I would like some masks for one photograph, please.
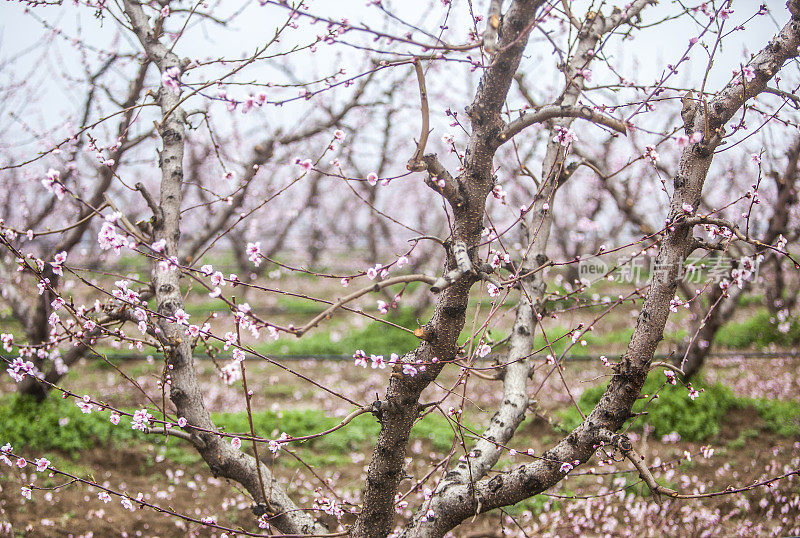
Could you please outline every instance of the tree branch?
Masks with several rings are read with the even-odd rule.
[[[180,288],[180,271],[175,266],[163,267],[154,259],[152,270],[152,282],[156,297],[156,307],[159,314],[158,325],[164,340],[174,345],[166,346],[165,357],[172,381],[169,397],[175,405],[179,416],[186,418],[189,431],[196,427],[203,444],[194,445],[214,473],[239,482],[251,494],[257,505],[266,505],[273,517],[271,522],[283,532],[299,534],[321,533],[326,530],[307,513],[298,509],[266,466],[256,459],[224,442],[216,433],[216,428],[204,403],[194,366],[194,359],[189,339],[183,338],[183,326],[174,321],[174,313],[185,308]],[[133,0],[123,0],[124,8],[133,30],[147,55],[158,67],[162,75],[162,84],[156,97],[162,113],[162,119],[159,129],[163,146],[160,159],[162,172],[159,208],[164,218],[154,230],[156,238],[166,242],[165,255],[176,256],[179,246],[182,193],[185,122],[185,113],[180,106],[180,93],[165,83],[164,78],[179,78],[184,69],[178,57],[159,41],[149,23],[140,3]],[[268,499],[264,499],[260,485],[259,472],[270,483]]]
[[[627,128],[624,122],[601,113],[587,106],[547,105],[533,112],[528,112],[507,125],[498,136],[499,143],[503,144],[529,126],[557,118],[577,118],[608,127],[622,134],[627,134]]]
[[[427,169],[426,163],[422,162],[424,152],[429,134],[429,113],[427,92],[426,89],[424,72],[419,58],[414,58],[414,66],[417,77],[420,95],[422,120],[420,137],[414,154],[407,164],[407,169],[411,171],[419,171]]]
[[[422,274],[413,274],[411,275],[405,275],[389,278],[354,292],[338,300],[328,308],[316,316],[304,326],[294,331],[295,336],[300,337],[316,326],[322,321],[330,318],[333,313],[344,305],[362,296],[372,292],[377,292],[384,288],[400,283],[421,282],[433,285],[436,280],[432,277]]]

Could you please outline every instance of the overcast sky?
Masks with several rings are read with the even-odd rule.
[[[24,13],[24,7],[17,3],[4,2],[0,8],[0,59],[7,62],[3,67],[5,85],[10,80],[33,80],[33,92],[0,105],[0,137],[8,133],[8,114],[27,106],[26,116],[37,126],[56,123],[77,111],[86,86],[78,86],[73,93],[60,79],[65,72],[77,80],[86,80],[81,67],[79,50],[66,39],[53,37],[44,25],[58,27],[70,38],[77,37],[99,49],[112,50],[118,47],[118,40],[129,41],[119,49],[139,50],[131,35],[118,35],[116,22],[110,19],[98,20],[88,8],[75,9],[69,1],[62,7],[36,7],[33,16]],[[180,56],[193,58],[246,56],[271,37],[275,25],[286,12],[280,8],[259,6],[257,1],[223,0],[215,13],[220,15],[241,9],[244,13],[227,29],[208,23],[193,25],[175,50]],[[605,51],[614,53],[613,65],[626,67],[621,73],[635,73],[637,83],[651,84],[660,78],[666,64],[677,61],[698,29],[684,18],[637,31],[634,40],[613,44]],[[750,52],[759,50],[785,21],[787,17],[784,0],[767,0],[772,14],[749,21],[746,32],[736,32],[725,40],[724,53],[717,55],[707,88],[721,88],[730,78],[732,71],[748,58]],[[312,12],[337,18],[347,17],[353,23],[364,23],[378,29],[385,18],[375,7],[366,7],[366,0],[307,0]],[[427,0],[395,2],[383,1],[399,17],[429,29],[436,28],[442,21],[424,20],[427,13],[442,14],[440,0],[435,0],[433,10],[420,9],[430,5]],[[341,64],[347,65],[348,58],[334,57],[322,47],[316,55],[303,55],[293,58],[301,76],[311,79]],[[689,64],[685,64],[675,82],[699,86],[707,59],[699,47]],[[655,22],[678,11],[678,3],[662,0],[657,7],[646,9],[644,23]],[[754,0],[739,0],[733,3],[734,11],[729,28],[752,15],[761,3]],[[448,23],[453,30],[469,27],[463,11],[466,0],[453,0],[456,8]],[[531,57],[540,57],[552,64],[551,49],[541,36],[533,35],[542,42],[540,47],[528,47]],[[593,83],[599,83],[609,72],[598,65]],[[280,78],[281,74],[274,71],[257,73],[257,78]],[[576,3],[575,12],[579,13],[590,3],[586,1]],[[474,1],[475,8],[483,12],[486,2]],[[604,3],[624,5],[626,0],[618,0]],[[300,40],[310,37],[301,33],[294,35]],[[316,25],[313,31],[322,32],[324,26]]]

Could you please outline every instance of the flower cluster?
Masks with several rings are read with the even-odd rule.
[[[28,375],[39,378],[43,377],[42,373],[38,371],[34,364],[30,361],[24,361],[21,357],[17,357],[12,361],[7,369],[7,373],[15,382],[19,383]]]
[[[120,254],[122,248],[126,247],[130,249],[134,249],[136,245],[135,241],[129,238],[125,234],[118,233],[114,223],[123,216],[119,212],[115,212],[105,217],[105,219],[98,234],[98,242],[102,250],[113,250],[116,254]]]
[[[566,128],[559,126],[555,126],[556,134],[553,138],[553,141],[559,142],[562,146],[567,147],[571,145],[574,142],[578,140],[578,138],[572,128],[564,129]]]
[[[373,369],[386,369],[387,362],[382,355],[368,355],[362,350],[357,350],[353,356],[355,365],[363,368],[367,368],[369,364],[367,360],[369,358]],[[391,365],[395,364],[399,358],[394,352],[390,357],[388,364]]]
[[[320,510],[327,514],[335,517],[339,521],[345,513],[340,503],[339,503],[334,499],[321,494],[321,488],[317,488],[315,497],[313,503],[313,508],[316,510]]]
[[[136,410],[132,418],[132,423],[131,427],[135,430],[146,431],[150,424],[150,419],[152,419],[152,415],[145,409]]]
[[[388,274],[388,269],[384,268],[382,264],[378,263],[376,265],[366,270],[366,274],[369,279],[372,280],[379,276],[383,280]]]
[[[56,195],[57,199],[59,200],[63,199],[65,193],[65,189],[61,183],[59,182],[60,172],[51,168],[48,171],[45,179],[41,180],[42,185],[50,192]]]
[[[282,444],[286,443],[286,442],[292,438],[284,432],[282,432],[277,440],[270,440],[268,444],[268,448],[272,454],[276,454],[280,449]]]
[[[13,334],[7,333],[2,333],[0,336],[0,342],[2,342],[2,346],[5,351],[10,353],[13,348]]]

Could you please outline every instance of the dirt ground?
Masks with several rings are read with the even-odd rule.
[[[758,536],[798,534],[800,511],[800,475],[742,493],[689,500],[654,500],[624,462],[602,466],[595,460],[573,472],[569,479],[525,506],[480,516],[456,529],[451,536],[479,537],[526,536]],[[112,490],[144,495],[146,501],[164,509],[198,519],[212,515],[222,526],[259,532],[248,496],[226,481],[213,477],[201,461],[176,461],[160,447],[137,444],[97,448],[80,455],[78,461],[61,454],[59,464]],[[800,468],[800,439],[779,437],[763,429],[761,419],[753,409],[736,409],[725,418],[719,436],[704,443],[716,451],[709,457],[702,456],[702,443],[637,436],[636,445],[651,464],[666,463],[655,476],[683,493],[704,493],[745,486]],[[30,502],[20,495],[20,487],[31,480],[30,473],[0,471],[0,534],[3,520],[11,524],[10,536],[128,536],[133,537],[220,536],[222,532],[149,508],[126,510],[115,497],[107,503],[98,498],[98,488],[77,483],[46,491],[35,491]],[[797,394],[800,361],[771,361],[768,368],[735,360],[717,363],[712,376],[735,388],[740,395],[761,395],[770,382],[775,395]],[[255,365],[250,369],[256,395],[254,406],[270,403],[273,408],[318,407],[337,414],[337,404],[328,397],[290,383],[291,375]],[[292,366],[307,371],[316,367],[316,378],[361,401],[371,399],[382,382],[371,373],[334,363],[298,363]],[[556,382],[542,387],[539,401],[550,402],[539,417],[526,422],[517,438],[540,453],[560,437],[548,422],[552,409],[567,404]],[[313,469],[356,506],[371,448],[365,445],[363,453],[353,452],[350,465]],[[88,368],[87,373],[72,381],[74,390],[88,389],[105,394],[114,405],[137,405],[131,391],[118,389],[117,378],[106,371]],[[310,506],[319,483],[308,470],[286,467],[279,457],[274,468],[301,506]],[[413,441],[409,448],[408,474],[422,478],[443,455],[423,441]],[[240,395],[216,387],[212,365],[201,367],[211,409],[237,410]],[[602,375],[600,367],[590,363],[569,365],[565,374],[571,387],[585,386]],[[470,412],[475,421],[497,401],[497,386],[491,386],[477,395]],[[124,366],[146,390],[159,366],[143,363]],[[416,492],[409,496],[409,509],[418,505],[423,498]],[[518,456],[501,461],[500,467],[522,461]],[[442,388],[454,380],[446,374],[441,381]],[[401,485],[401,491],[408,491],[411,480]],[[353,519],[349,514],[342,519],[344,525]],[[53,485],[67,482],[57,476]],[[624,474],[610,473],[613,469],[626,470]],[[533,381],[545,379],[542,372]],[[25,457],[36,457],[35,449]]]

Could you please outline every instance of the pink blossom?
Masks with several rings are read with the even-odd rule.
[[[418,369],[413,365],[409,363],[403,363],[402,369],[403,373],[403,374],[408,375],[412,377],[416,375],[418,373]]]
[[[386,369],[386,363],[382,355],[371,355],[372,367],[374,369]]]
[[[174,314],[174,320],[179,324],[187,325],[190,315],[182,309],[178,309]]]
[[[178,426],[182,428],[186,427],[187,423],[187,419],[184,417],[179,417],[177,422]]]
[[[2,343],[3,349],[7,352],[11,352],[13,348],[12,349],[13,341],[13,335],[9,333],[2,333],[0,336],[0,340]]]
[[[230,362],[221,368],[219,374],[224,383],[228,385],[231,385],[238,380],[241,379],[241,370],[240,363],[234,360]]]
[[[506,198],[507,194],[501,185],[496,185],[492,191],[492,195],[497,199],[503,204],[506,204]]]
[[[668,382],[673,385],[676,385],[677,382],[675,374],[672,370],[664,370],[664,373],[666,377]]]
[[[47,469],[51,462],[46,458],[43,457],[38,459],[35,462],[37,471],[42,472]]]
[[[313,162],[309,159],[300,160],[299,158],[295,160],[295,164],[299,165],[300,166],[306,170],[310,170],[313,166]]]
[[[280,450],[282,443],[290,439],[290,436],[284,432],[282,432],[278,439],[269,441],[268,446],[269,450],[274,454]]]
[[[131,426],[133,430],[137,430],[146,431],[150,424],[150,420],[152,416],[145,408],[135,411],[132,420],[132,424]]]
[[[252,108],[255,104],[254,98],[252,96],[248,96],[244,101],[243,105],[241,110],[242,114],[247,114]]]
[[[378,177],[376,173],[372,172],[367,175],[367,182],[372,186],[376,186],[378,181]]]
[[[233,437],[230,442],[231,446],[238,451],[241,447],[241,439],[237,437]]]
[[[259,266],[262,260],[261,255],[261,251],[260,247],[261,243],[257,241],[258,242],[252,242],[247,244],[246,248],[246,252],[250,261],[257,267]]]
[[[47,177],[41,181],[42,185],[50,192],[55,194],[58,200],[62,200],[66,191],[59,181],[60,172],[52,168],[47,171]]]
[[[655,146],[651,145],[645,146],[645,151],[644,156],[648,158],[651,162],[654,165],[659,161],[660,157],[658,152],[656,151]]]
[[[217,286],[225,286],[226,283],[225,278],[223,273],[219,271],[215,271],[210,277],[210,281],[212,285]]]
[[[555,126],[556,134],[553,138],[553,141],[559,142],[562,146],[566,147],[579,139],[572,128],[566,129],[560,126]]]
[[[28,500],[32,499],[31,498],[32,492],[30,488],[28,487],[21,487],[21,495]]]
[[[118,425],[120,421],[120,415],[116,413],[112,413],[109,418],[110,422],[115,425]]]
[[[162,86],[167,88],[175,93],[180,93],[180,72],[179,68],[175,67],[168,67],[162,74]]]
[[[378,275],[382,268],[382,264],[378,263],[374,267],[367,269],[366,273],[367,277],[371,280],[374,280]]]
[[[40,296],[41,295],[46,291],[46,290],[50,283],[50,281],[48,278],[44,278],[37,283],[37,288]]]
[[[754,69],[750,66],[744,66],[742,69],[742,73],[744,77],[747,82],[751,82],[755,79],[756,75],[756,73]]]
[[[366,368],[368,364],[367,361],[367,357],[366,353],[362,350],[357,350],[353,356],[355,366],[359,366],[365,368]]]

